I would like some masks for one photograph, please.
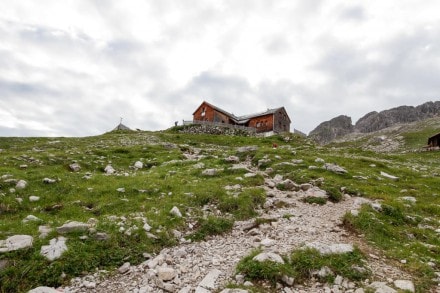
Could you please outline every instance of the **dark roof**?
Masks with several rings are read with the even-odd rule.
[[[429,139],[433,138],[440,135],[440,132],[428,138]]]
[[[116,126],[113,130],[113,131],[118,130],[131,130],[130,128],[121,123],[120,124]]]

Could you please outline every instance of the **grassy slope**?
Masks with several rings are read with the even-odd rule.
[[[92,271],[96,268],[114,268],[126,261],[141,263],[143,252],[155,253],[165,246],[177,244],[177,240],[172,235],[171,228],[193,235],[193,239],[201,239],[206,234],[218,233],[230,228],[229,221],[255,216],[254,208],[264,201],[264,195],[258,187],[264,180],[259,176],[239,181],[235,178],[244,175],[244,170],[228,170],[231,164],[224,161],[225,157],[237,154],[236,146],[258,145],[260,150],[248,154],[255,164],[262,158],[271,159],[262,168],[272,167],[276,172],[301,184],[324,176],[323,190],[346,187],[348,192],[383,201],[384,212],[378,213],[365,206],[358,218],[346,216],[347,227],[365,235],[367,239],[384,250],[386,255],[396,260],[407,259],[405,268],[418,277],[419,289],[429,287],[433,270],[426,263],[434,263],[438,272],[440,264],[440,244],[438,234],[431,228],[438,229],[440,225],[440,197],[438,152],[421,152],[381,154],[361,150],[347,143],[342,146],[318,147],[300,138],[285,143],[281,137],[257,138],[178,134],[170,132],[158,133],[139,132],[135,133],[113,133],[87,138],[0,138],[0,176],[10,174],[13,178],[26,180],[29,184],[27,188],[10,193],[15,184],[0,182],[0,240],[20,233],[34,236],[34,248],[0,254],[0,260],[8,260],[10,265],[0,272],[0,292],[21,291],[40,285],[57,286],[83,273]],[[98,219],[97,231],[110,235],[109,241],[98,241],[89,233],[67,234],[69,250],[58,260],[49,262],[39,255],[41,245],[47,245],[50,239],[59,235],[53,231],[47,239],[39,239],[38,226],[42,224],[58,227],[68,220],[87,221],[91,218]],[[221,171],[215,177],[203,177],[200,170],[193,167],[196,162],[181,161],[184,153],[191,153],[200,148],[206,168],[216,168]],[[350,172],[345,175],[339,175],[320,169],[308,169],[310,165],[321,166],[314,161],[317,157],[342,166]],[[110,215],[126,217],[125,228],[136,226],[140,229],[128,236],[120,232],[117,223],[107,220]],[[216,206],[222,214],[203,220],[202,206],[208,204]],[[246,187],[237,199],[221,187],[238,183]],[[139,216],[146,217],[158,239],[150,239],[143,230]],[[110,162],[121,176],[106,176],[102,170]],[[183,219],[171,216],[168,210],[177,205],[184,215]],[[43,221],[23,224],[21,220],[31,213]],[[417,198],[417,204],[408,204],[399,200],[400,196],[413,196]],[[77,173],[71,172],[67,166],[76,160],[83,169]],[[303,163],[295,167],[277,164],[301,158]],[[380,176],[380,170],[399,177],[397,182]],[[408,134],[405,138],[413,147],[419,138],[414,134]],[[146,167],[139,171],[129,167],[141,159]],[[47,185],[41,181],[45,177],[61,179],[56,183]],[[41,196],[39,202],[28,202],[29,195]],[[89,180],[82,178],[87,171],[93,175]],[[189,223],[195,224],[196,230],[188,230]],[[115,191],[121,187],[125,187],[125,194]],[[281,147],[272,150],[274,141]],[[21,164],[28,164],[28,169],[20,169]],[[22,204],[17,203],[16,197],[23,198]],[[206,228],[219,224],[212,231]],[[352,178],[362,175],[366,180]],[[83,235],[89,236],[84,240],[79,239]]]

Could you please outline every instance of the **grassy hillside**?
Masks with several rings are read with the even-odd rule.
[[[321,188],[330,192],[338,192],[342,188],[348,194],[383,200],[380,213],[365,205],[358,217],[347,215],[345,219],[346,228],[365,237],[369,241],[384,251],[385,255],[397,261],[406,260],[402,266],[418,278],[418,288],[429,288],[434,271],[440,271],[440,183],[439,152],[378,153],[361,149],[354,143],[319,147],[301,137],[291,136],[286,140],[280,136],[261,138],[182,134],[170,131],[166,132],[115,132],[88,138],[0,138],[0,241],[18,233],[34,236],[33,247],[0,254],[0,292],[24,291],[39,285],[58,286],[77,276],[99,269],[116,268],[125,262],[138,263],[143,262],[143,253],[156,253],[166,246],[178,244],[182,237],[196,241],[209,235],[227,232],[233,221],[257,216],[256,210],[265,200],[263,176],[246,177],[247,170],[231,168],[233,164],[224,159],[230,156],[238,156],[242,161],[248,159],[262,170],[271,167],[275,172],[298,183],[310,182],[322,177],[326,178]],[[61,234],[55,230],[67,221],[77,221],[91,224],[87,231],[63,234],[67,239],[68,250],[58,260],[50,261],[40,255],[40,247]],[[425,132],[407,132],[402,138],[410,147],[425,143]],[[323,169],[317,158],[343,166],[349,173],[341,175]],[[239,195],[227,191],[222,187],[239,183],[243,188]],[[39,238],[39,229],[42,225],[54,228],[46,238]],[[23,189],[16,189],[16,180],[26,180],[27,186]],[[203,169],[217,169],[214,176],[202,175]],[[239,152],[238,147],[253,145],[258,149]],[[115,174],[107,175],[104,170],[108,164],[116,170]],[[68,166],[77,162],[82,168],[76,173]],[[176,206],[184,216],[179,217],[169,212]],[[29,214],[38,217],[37,221],[22,222]],[[399,177],[393,180],[381,176],[380,171]],[[404,196],[415,197],[416,203],[401,200]],[[143,169],[133,168],[136,161],[143,162]],[[299,159],[295,166],[281,163]],[[55,183],[44,183],[44,178],[54,179]],[[39,197],[39,201],[30,201],[30,195]],[[143,228],[146,223],[152,228],[148,232]],[[274,142],[279,148],[273,149]]]

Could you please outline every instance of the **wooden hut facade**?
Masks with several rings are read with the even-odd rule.
[[[290,132],[290,127],[291,121],[284,107],[277,108],[258,113],[241,116],[236,116],[224,110],[205,101],[193,112],[193,121],[194,123],[206,121],[207,122],[220,123],[233,125],[237,125],[245,127],[254,128],[257,133],[272,133]]]

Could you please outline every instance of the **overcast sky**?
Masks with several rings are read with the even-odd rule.
[[[122,116],[124,125],[145,130],[162,130],[174,125],[174,121],[191,120],[193,111],[205,100],[238,116],[284,106],[292,121],[292,127],[308,133],[320,123],[342,114],[351,116],[354,122],[368,112],[382,110],[402,105],[418,105],[428,101],[440,100],[440,0],[390,0],[374,1],[338,0],[156,0],[119,1],[79,0],[15,0],[0,2],[0,136],[80,136],[97,135],[115,128]]]

